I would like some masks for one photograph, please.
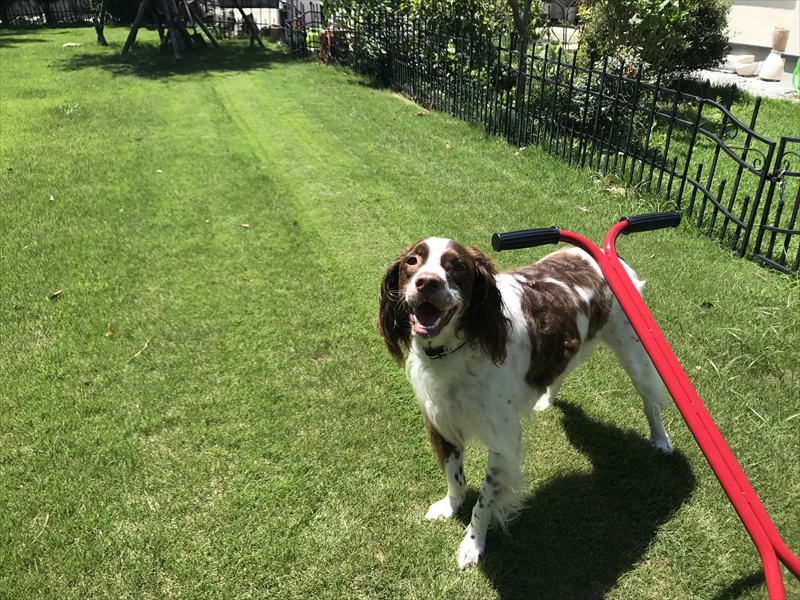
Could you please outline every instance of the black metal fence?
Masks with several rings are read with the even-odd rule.
[[[402,91],[424,106],[484,125],[485,129],[519,146],[539,145],[569,163],[600,172],[672,208],[678,208],[702,230],[739,256],[749,255],[786,274],[800,273],[800,137],[783,137],[778,143],[756,133],[761,99],[757,99],[747,124],[736,118],[730,109],[736,90],[730,90],[721,98],[705,83],[682,78],[667,83],[661,73],[649,80],[640,67],[592,55],[589,66],[578,64],[577,56],[556,45],[532,45],[527,51],[512,34],[492,37],[456,24],[449,28],[428,26],[393,14],[376,18],[338,15],[328,29],[307,27],[303,16],[287,25],[286,38],[293,56],[330,59]]]
[[[89,23],[93,17],[100,13],[100,0],[0,0],[0,22],[4,25],[22,26],[31,25],[61,25],[79,23]]]
[[[244,20],[243,14],[251,15],[255,23],[263,35],[268,35],[273,27],[284,28],[287,21],[297,19],[299,15],[319,15],[319,7],[312,2],[285,2],[277,0],[189,0],[197,14],[201,15],[205,24],[214,30],[215,36],[221,39],[249,38],[250,34]],[[33,25],[60,26],[74,24],[90,24],[100,13],[101,0],[0,0],[0,24],[8,26],[28,26]],[[139,2],[135,0],[130,2],[107,2],[107,20],[123,25],[133,23]],[[157,28],[161,8],[159,2],[153,2],[154,11],[146,17],[145,25]]]

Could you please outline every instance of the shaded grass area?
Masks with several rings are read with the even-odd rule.
[[[93,29],[0,32],[0,269],[0,460],[0,592],[9,597],[432,598],[753,598],[765,595],[757,554],[675,409],[664,416],[677,453],[665,458],[648,448],[640,402],[608,352],[598,352],[564,387],[558,404],[526,426],[528,507],[508,531],[490,534],[487,560],[475,571],[458,573],[454,555],[466,516],[447,523],[424,523],[426,506],[444,493],[444,481],[427,449],[418,409],[403,375],[386,354],[374,328],[380,275],[406,244],[432,234],[488,248],[492,232],[553,224],[599,239],[610,224],[637,204],[594,185],[591,174],[571,169],[537,151],[512,148],[473,127],[427,111],[342,70],[288,62],[276,48],[263,53],[236,42],[173,62],[144,38],[127,65],[117,57],[128,31],[108,29],[109,50],[95,47]],[[718,249],[690,228],[624,238],[620,251],[647,282],[646,299],[791,548],[799,549],[800,440],[800,293],[796,284]],[[550,248],[494,255],[504,269],[532,261]],[[469,448],[466,469],[474,493],[484,466],[483,449]]]

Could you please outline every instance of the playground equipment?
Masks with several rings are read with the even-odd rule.
[[[494,234],[492,244],[495,251],[518,249],[561,242],[569,243],[586,251],[596,262],[606,277],[620,304],[649,355],[694,437],[757,548],[763,565],[770,600],[785,600],[786,596],[779,561],[783,563],[793,576],[800,580],[800,559],[791,552],[780,536],[762,504],[688,378],[644,302],[626,272],[616,252],[615,243],[619,235],[677,226],[680,222],[680,212],[672,211],[624,218],[607,232],[603,250],[584,237],[555,227]]]
[[[179,38],[184,47],[190,49],[205,46],[205,42],[200,34],[196,30],[194,26],[198,25],[215,48],[220,46],[198,12],[196,4],[187,0],[140,0],[138,11],[121,54],[124,59],[133,43],[148,11],[154,16],[157,23],[161,42],[159,50],[163,50],[167,44],[171,44],[175,59],[180,61]],[[251,46],[256,42],[263,48],[265,48],[252,14],[245,14],[240,0],[234,0],[234,5],[241,14],[244,25],[250,35],[250,42]],[[193,29],[194,33],[190,34],[187,29],[187,24]]]

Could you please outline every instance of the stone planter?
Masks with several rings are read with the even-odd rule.
[[[772,36],[772,50],[779,53],[785,52],[788,42],[790,30],[782,27],[775,27]]]

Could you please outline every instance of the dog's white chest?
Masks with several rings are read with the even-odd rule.
[[[531,391],[525,384],[519,373],[524,373],[525,365],[517,362],[513,354],[506,363],[498,366],[485,359],[478,350],[466,349],[464,356],[432,360],[424,355],[411,353],[407,363],[407,374],[421,409],[427,418],[446,439],[455,444],[461,444],[472,437],[490,445],[494,422],[501,431],[503,422],[517,421],[519,412],[529,412],[532,400]]]

